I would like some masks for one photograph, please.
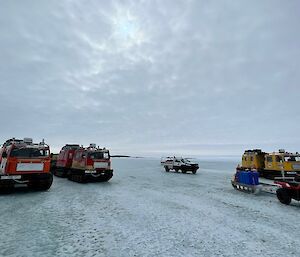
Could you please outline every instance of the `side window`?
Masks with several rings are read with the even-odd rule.
[[[250,161],[253,161],[253,156],[251,156],[250,159]]]
[[[272,162],[272,156],[268,156],[267,158],[267,162]]]
[[[281,157],[280,156],[276,156],[276,160],[275,158],[276,162],[280,162],[281,161]]]

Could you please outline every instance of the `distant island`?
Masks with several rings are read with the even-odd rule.
[[[132,156],[124,155],[111,155],[112,158],[129,158]]]
[[[145,158],[143,157],[131,156],[127,155],[112,155],[109,157],[114,158]]]

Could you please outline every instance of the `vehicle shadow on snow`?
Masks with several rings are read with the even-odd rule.
[[[86,188],[92,187],[95,188],[112,189],[113,189],[119,186],[119,181],[115,180],[111,181],[107,181],[101,182],[93,181],[81,183],[73,181],[67,180],[68,186],[76,185],[76,188],[81,188],[79,187]]]
[[[264,200],[264,199],[267,201],[274,202],[271,200],[274,200],[276,204],[280,207],[286,207],[292,209],[299,209],[300,207],[300,202],[293,200],[292,201],[289,205],[281,204],[277,198],[276,194],[265,192],[261,192],[258,194],[252,194],[247,192],[241,191],[231,188],[227,188],[226,190],[221,190],[225,193],[228,193],[232,195],[236,195],[237,191],[240,193],[240,196],[243,196],[248,199],[252,199],[252,196],[254,201],[255,199]]]
[[[288,205],[283,204],[278,201],[278,205],[289,208],[289,209],[293,209],[291,208],[295,209],[295,210],[300,208],[300,202],[294,201],[296,200],[292,200],[292,202]]]
[[[168,174],[173,174],[186,175],[190,175],[195,176],[198,174],[196,173],[197,174],[189,173],[185,173],[181,172],[171,171],[168,172],[162,171],[163,173]]]
[[[28,194],[40,192],[50,192],[51,190],[52,189],[44,190],[37,190],[27,187],[17,187],[15,188],[5,189],[1,189],[0,192],[0,196],[4,195],[19,194]]]

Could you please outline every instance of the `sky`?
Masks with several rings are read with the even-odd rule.
[[[1,117],[0,142],[12,137],[20,138],[31,137],[36,141],[45,140],[56,153],[65,143],[76,143],[84,145],[92,143],[109,148],[116,154],[154,155],[169,154],[202,155],[240,155],[245,148],[262,148],[266,151],[273,151],[282,148],[292,151],[300,151],[300,103],[299,99],[300,63],[300,0],[266,0],[121,0],[117,1],[91,0],[25,0],[0,0],[0,99]]]

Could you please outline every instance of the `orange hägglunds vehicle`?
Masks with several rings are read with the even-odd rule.
[[[17,184],[24,184],[33,189],[40,190],[46,190],[50,188],[52,184],[53,178],[52,174],[50,172],[50,147],[43,141],[39,143],[33,143],[32,138],[25,138],[22,140],[13,138],[6,141],[0,149],[0,189],[6,189],[13,188]]]
[[[99,181],[103,182],[107,181],[112,178],[113,174],[113,170],[111,168],[111,162],[109,150],[104,148],[101,149],[94,144],[90,144],[90,146],[86,148],[82,147],[78,145],[70,144],[66,144],[61,150],[58,156],[57,161],[56,168],[53,173],[58,176],[65,176],[69,179],[76,182]]]

